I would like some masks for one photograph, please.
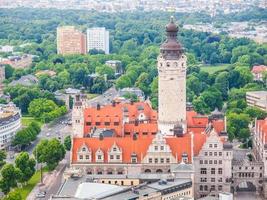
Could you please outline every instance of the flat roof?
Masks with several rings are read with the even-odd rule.
[[[75,194],[75,197],[81,199],[99,198],[107,196],[124,190],[126,188],[121,186],[108,184],[100,183],[82,182],[84,183],[79,184],[79,185]]]
[[[164,180],[165,184],[159,184],[159,182],[152,183],[147,186],[149,187],[157,190],[161,190],[159,191],[163,190],[173,187],[177,186],[181,186],[189,183],[192,184],[192,180],[190,179],[175,179],[172,181],[165,181]]]

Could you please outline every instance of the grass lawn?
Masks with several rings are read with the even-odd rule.
[[[208,74],[212,74],[218,71],[226,69],[229,65],[230,64],[220,64],[216,65],[200,65],[201,70],[210,73]]]
[[[28,182],[29,183],[21,188],[16,188],[15,191],[18,191],[21,195],[23,200],[26,200],[27,197],[35,186],[36,184],[40,182],[40,171],[37,171]]]
[[[28,126],[31,122],[35,121],[36,122],[41,126],[43,125],[43,122],[37,120],[32,117],[24,116],[21,118],[22,124],[24,126]]]

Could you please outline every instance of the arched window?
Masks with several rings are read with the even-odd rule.
[[[158,169],[157,168],[156,173],[163,173],[162,169]]]
[[[151,173],[151,170],[150,169],[146,169],[145,172],[146,173]]]

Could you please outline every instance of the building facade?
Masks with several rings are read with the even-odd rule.
[[[123,185],[127,183],[124,179],[134,180],[138,179],[140,183],[146,181],[155,181],[172,176],[178,179],[182,177],[191,179],[194,190],[194,196],[199,197],[210,195],[217,195],[221,192],[229,192],[231,188],[232,162],[232,146],[228,144],[224,118],[217,110],[209,117],[198,114],[190,108],[186,108],[186,59],[181,46],[176,39],[178,29],[172,19],[166,28],[167,34],[167,40],[161,46],[160,54],[158,58],[159,84],[159,112],[153,110],[149,102],[123,103],[113,101],[111,105],[102,106],[99,104],[95,107],[89,107],[85,96],[77,96],[74,103],[73,116],[73,134],[71,156],[71,166],[74,171],[78,171],[85,176],[103,176],[101,180],[103,181],[115,176],[112,183]]]
[[[73,26],[63,26],[57,28],[57,53],[60,54],[64,55],[77,54],[85,54],[87,53],[86,42],[86,35],[81,32],[81,31],[77,29]]]
[[[249,106],[258,108],[264,111],[267,111],[267,91],[249,91],[251,92],[246,92],[246,101],[248,105]]]
[[[162,134],[167,135],[174,135],[174,129],[176,125],[180,126],[182,134],[186,132],[186,57],[183,51],[183,49],[179,42],[177,42],[177,36],[178,28],[172,19],[170,23],[166,27],[167,40],[160,46],[160,53],[157,60],[158,62],[158,72],[159,76],[158,85],[158,95],[159,101],[158,116],[159,130]]]
[[[21,127],[21,116],[20,109],[16,107],[13,103],[10,103],[6,105],[0,105],[0,150],[5,149],[7,149],[11,143],[12,140],[16,133]]]
[[[4,85],[3,82],[5,79],[5,66],[0,64],[0,95],[4,94],[3,93],[3,89]]]
[[[94,27],[96,28],[91,28],[87,29],[87,47],[88,51],[93,49],[100,50],[104,51],[106,53],[104,54],[109,54],[109,31],[108,31],[103,27]]]

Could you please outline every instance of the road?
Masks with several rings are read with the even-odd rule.
[[[257,194],[254,192],[238,192],[238,193],[234,195],[234,200],[263,200],[263,198],[255,195]]]
[[[118,91],[114,88],[116,87],[112,87],[110,88],[105,92],[103,94],[96,97],[88,101],[88,102],[90,105],[95,107],[97,104],[98,103],[102,105],[104,105],[111,104],[112,100],[116,97],[118,96]]]

